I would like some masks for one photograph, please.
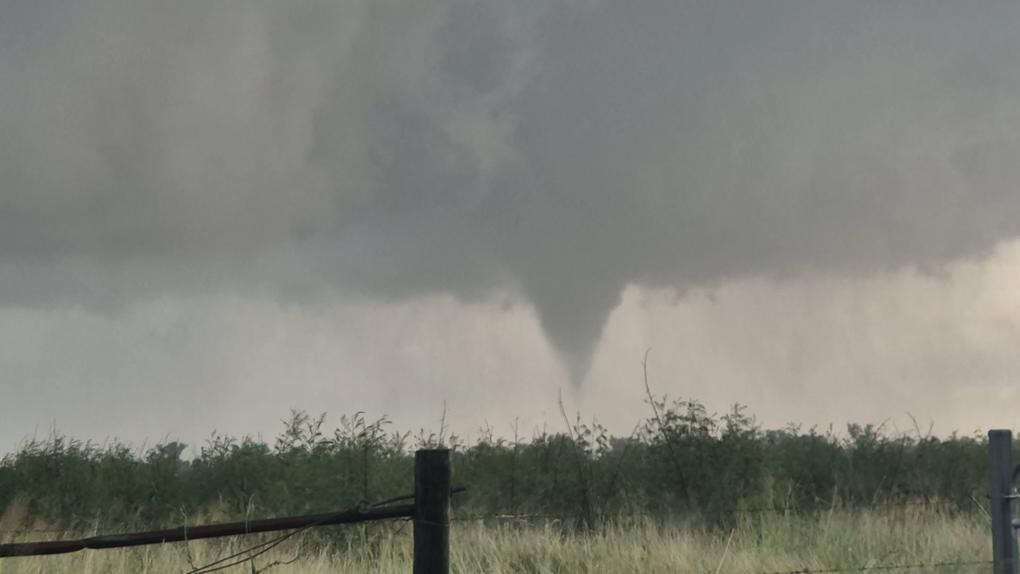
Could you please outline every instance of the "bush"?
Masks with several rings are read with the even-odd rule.
[[[860,506],[920,499],[939,500],[965,509],[983,497],[986,468],[984,437],[889,436],[879,426],[850,424],[845,438],[791,425],[779,430],[762,430],[742,405],[719,417],[694,400],[671,400],[649,396],[652,415],[629,437],[612,437],[601,424],[576,419],[565,433],[540,432],[526,440],[500,438],[487,431],[471,446],[460,445],[456,438],[420,432],[416,443],[428,446],[453,441],[454,482],[470,490],[455,497],[454,515],[537,514],[558,516],[572,524],[593,525],[608,517],[634,513],[701,521],[711,525],[732,525],[741,513],[775,510],[810,511],[835,505]],[[250,437],[237,438],[213,434],[193,459],[184,459],[185,445],[170,441],[137,453],[118,441],[102,446],[59,435],[32,441],[0,460],[0,506],[26,500],[33,519],[74,529],[100,523],[139,527],[175,524],[214,513],[226,519],[246,516],[295,514],[336,510],[413,491],[413,454],[408,433],[392,432],[387,417],[370,420],[361,412],[341,417],[339,426],[328,433],[322,416],[293,411],[272,446]]]

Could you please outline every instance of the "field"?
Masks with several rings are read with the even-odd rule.
[[[668,572],[747,573],[859,568],[876,566],[986,561],[991,553],[987,519],[981,512],[959,513],[935,503],[916,503],[856,510],[834,508],[807,515],[772,512],[745,515],[729,530],[708,529],[645,519],[617,519],[586,533],[561,526],[555,519],[528,524],[488,521],[453,521],[451,555],[454,572],[533,573],[609,572],[614,573]],[[326,550],[314,540],[295,538],[254,559],[254,572],[295,573],[359,572],[406,573],[411,571],[410,525],[402,522],[345,528],[355,531],[345,548]],[[101,573],[186,572],[267,539],[253,536],[122,550],[86,551],[64,556],[0,559],[0,574],[62,572]],[[987,572],[989,565],[974,564],[937,568],[938,572]],[[225,571],[252,572],[252,561]],[[10,530],[18,518],[9,513],[2,526]],[[899,572],[927,572],[935,569],[920,567]]]
[[[6,542],[62,538],[267,517],[335,511],[412,492],[413,449],[441,445],[452,448],[453,483],[468,489],[452,499],[451,557],[455,572],[703,572],[710,573],[811,572],[940,563],[937,572],[986,572],[991,554],[990,520],[987,514],[987,439],[981,435],[936,437],[920,431],[888,435],[880,426],[848,425],[845,434],[789,426],[776,430],[762,430],[740,406],[720,417],[694,401],[650,398],[652,415],[629,437],[612,437],[598,423],[564,419],[564,432],[537,431],[528,438],[502,438],[485,432],[470,446],[444,432],[394,433],[385,417],[372,420],[359,413],[342,418],[330,433],[321,417],[292,412],[274,443],[214,435],[191,456],[184,456],[185,445],[169,442],[138,451],[118,442],[97,445],[57,434],[29,442],[0,461],[0,537]],[[410,572],[411,526],[405,521],[321,528],[302,532],[227,572]],[[268,535],[46,557],[0,559],[0,573],[71,572],[186,572],[272,538]],[[933,566],[893,571],[932,571]]]

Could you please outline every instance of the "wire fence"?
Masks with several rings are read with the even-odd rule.
[[[188,552],[189,574],[205,574],[247,564],[255,571],[254,560],[308,529],[318,526],[404,519],[414,520],[413,567],[415,572],[446,574],[449,570],[449,524],[448,517],[451,495],[467,489],[450,485],[450,453],[448,449],[423,449],[415,452],[414,481],[415,489],[413,494],[393,497],[371,504],[362,503],[343,511],[320,514],[249,520],[89,537],[0,544],[0,558],[64,554],[89,549],[123,548],[171,542],[189,542],[193,540],[267,532],[288,531],[201,566],[195,566]],[[413,504],[394,504],[414,498]],[[275,561],[272,565],[295,561],[288,561]]]
[[[214,561],[188,571],[186,574],[206,574],[219,571],[253,562],[256,558],[265,554],[277,547],[287,540],[307,531],[312,528],[323,525],[327,519],[322,519],[286,533],[275,536],[269,540],[256,544]],[[275,565],[291,564],[301,558],[300,552],[294,559],[285,561],[277,561],[263,567],[263,571]],[[412,496],[397,497],[388,501],[382,501],[372,505],[373,508],[382,507],[391,502],[413,498]],[[394,520],[410,521],[410,517],[389,519]]]
[[[682,513],[668,513],[631,512],[612,515],[598,512],[458,512],[456,508],[451,509],[445,524],[492,521],[557,521],[589,524],[596,521],[652,519],[656,520],[710,514],[746,515],[771,514],[783,514],[803,516],[834,511],[854,512],[881,509],[885,510],[901,508],[948,508],[957,506],[935,499],[897,499],[848,504],[840,503],[812,505],[808,507],[797,505],[736,506],[728,508],[696,509]],[[195,565],[189,552],[188,561],[191,567],[185,574],[208,574],[248,565],[254,570],[255,559],[263,556],[287,542],[317,526],[337,523],[336,518],[341,515],[369,512],[374,509],[397,508],[391,505],[415,498],[413,494],[390,497],[371,504],[362,503],[343,512],[314,516],[298,525],[287,526],[287,531],[202,565]],[[957,560],[953,561],[898,563],[870,563],[847,567],[801,567],[790,570],[761,570],[755,574],[834,574],[846,572],[891,571],[933,571],[953,568],[984,567],[994,564],[992,560]],[[118,535],[112,536],[97,536],[87,539],[59,541],[62,544],[87,548],[116,547]],[[12,529],[0,529],[0,534],[7,536],[23,536],[33,534],[72,534],[72,529],[50,528],[16,528]],[[300,549],[292,558],[275,560],[263,566],[261,572],[275,566],[290,564],[302,558]],[[413,517],[406,514],[407,505],[403,505],[404,515],[382,516],[379,520],[391,521],[402,520],[399,533]],[[415,518],[415,522],[439,526],[436,522]],[[195,538],[184,536],[175,539],[189,541]],[[986,512],[979,502],[973,500],[978,509]],[[89,545],[94,539],[106,544]],[[464,488],[449,489],[450,495]],[[28,542],[24,544],[50,544]],[[348,523],[359,520],[343,520]]]
[[[206,574],[219,571],[253,562],[256,558],[265,554],[277,547],[287,540],[323,524],[326,520],[324,519],[277,536],[201,566],[191,569],[185,574]],[[415,494],[408,494],[389,498],[366,505],[358,505],[370,508],[381,508],[394,503],[415,499]],[[277,565],[288,565],[302,558],[299,552],[293,559],[274,561],[263,567],[262,572]],[[401,527],[401,532],[412,517],[391,518],[390,521],[400,521],[404,523]],[[464,487],[456,487],[449,491],[453,494],[465,491]]]
[[[761,572],[757,574],[832,574],[849,572],[912,570],[929,570],[935,568],[956,568],[966,566],[989,566],[994,564],[992,560],[976,560],[974,561],[962,561],[927,563],[920,563],[885,565],[881,564],[876,565],[846,568],[826,568],[812,569],[808,568],[795,570]]]
[[[643,518],[656,519],[694,518],[717,517],[729,515],[766,514],[786,514],[798,516],[806,516],[837,511],[842,512],[861,512],[881,510],[916,508],[922,509],[935,508],[957,512],[965,510],[955,504],[935,500],[913,499],[901,499],[868,503],[838,504],[821,504],[810,506],[789,505],[743,506],[724,508],[703,508],[680,511],[665,510],[659,513],[640,511],[629,511],[614,513],[594,510],[589,513],[573,512],[499,512],[452,514],[451,521],[468,521],[494,519],[519,520],[548,519],[552,520],[583,519],[595,520],[600,519],[623,520]],[[983,507],[977,505],[978,512],[988,513]]]
[[[707,511],[702,509],[698,511],[656,514],[645,512],[628,512],[612,514],[612,519],[658,519],[705,515],[786,514],[802,516],[828,512],[835,510],[856,512],[869,510],[916,507],[921,508],[936,506],[939,504],[921,500],[904,500],[865,505],[847,505],[807,508],[796,506],[749,507]],[[570,520],[593,519],[597,516],[609,516],[603,513],[595,513],[587,515],[581,513],[533,512],[516,513],[511,512],[451,514],[450,520],[456,522],[495,520]],[[71,534],[81,534],[83,530],[74,528],[46,528],[20,527],[18,528],[0,528],[0,535],[11,537],[33,534],[64,535]],[[413,499],[413,495],[404,495],[373,503],[370,507],[376,507],[406,500]],[[461,488],[453,491],[460,492]]]
[[[894,501],[888,500],[867,504],[821,507],[806,509],[799,506],[777,505],[723,509],[715,512],[739,515],[754,514],[787,514],[801,516],[836,510],[849,511],[861,511],[881,509],[946,506],[936,501],[903,499]],[[244,549],[206,565],[193,567],[187,574],[203,574],[222,570],[241,565],[267,553],[285,542],[328,520],[333,515],[327,515],[318,520]],[[543,521],[576,523],[593,519],[593,515],[584,513],[540,512],[513,513],[509,512],[472,513],[462,514],[452,511],[449,517],[450,523],[485,522],[530,522]],[[846,572],[881,571],[976,566],[992,564],[987,560],[922,563],[865,565],[851,568],[817,568],[805,567],[793,570],[777,571],[764,571],[759,574],[816,574]],[[74,530],[53,528],[18,528],[14,529],[0,529],[0,533],[10,537],[22,536],[30,534],[72,534]],[[653,514],[645,512],[631,512],[612,515],[611,519],[624,521],[647,519],[658,520],[671,518],[669,514]],[[377,508],[412,499],[415,495],[402,495],[381,500],[372,504],[361,504],[344,512],[350,512],[359,508]],[[451,492],[461,492],[464,488],[455,488]],[[402,520],[406,523],[407,519],[394,518],[393,520]],[[285,564],[294,560],[278,562]]]
[[[277,548],[284,543],[328,521],[329,516],[325,516],[319,520],[281,534],[200,566],[193,565],[185,574],[207,574],[245,565]],[[832,574],[876,571],[905,571],[914,570],[929,571],[938,569],[991,566],[992,560],[958,560],[939,562],[919,562],[896,564],[872,564],[850,567],[803,567],[791,570],[763,570],[756,574]],[[450,513],[449,522],[500,521],[559,521],[582,520],[590,517],[580,513],[484,513],[462,514]],[[931,506],[932,502],[920,500],[905,500],[901,501],[884,501],[877,504],[852,506],[850,510],[860,510],[884,508]],[[804,512],[803,508],[788,506],[773,506],[730,509],[735,513],[779,513]],[[403,495],[382,500],[369,505],[362,504],[357,508],[379,508],[413,498],[415,495]],[[32,533],[49,534],[70,532],[65,529],[5,529],[0,532],[17,534]],[[274,566],[291,564],[302,558],[300,551],[290,560],[277,560],[263,566],[260,571],[264,571]],[[648,513],[631,513],[616,517],[625,519],[662,518]],[[403,523],[397,533],[401,532],[411,518],[389,518],[389,522],[399,521]],[[456,488],[454,492],[460,492],[463,488]]]

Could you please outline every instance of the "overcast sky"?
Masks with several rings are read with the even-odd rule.
[[[169,436],[197,445],[212,431],[273,435],[290,409],[389,416],[399,428],[437,427],[445,403],[452,428],[468,435],[487,422],[503,434],[518,417],[523,431],[562,428],[555,398],[625,434],[644,415],[641,357],[650,346],[649,378],[655,392],[702,399],[715,411],[741,401],[767,426],[887,421],[901,431],[912,427],[908,413],[940,433],[1012,425],[1020,406],[1020,160],[1020,8],[1012,2],[900,1],[335,1],[6,0],[0,14],[0,451],[54,428],[84,438],[158,441]]]

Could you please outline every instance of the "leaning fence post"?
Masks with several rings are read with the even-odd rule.
[[[449,574],[449,505],[451,490],[450,452],[446,449],[417,450],[415,457],[415,504],[413,537],[414,555],[413,574]]]
[[[990,471],[990,500],[992,521],[994,574],[1016,574],[1017,543],[1012,521],[1011,501],[1013,497],[1012,489],[1011,430],[996,429],[988,432],[988,440]]]

